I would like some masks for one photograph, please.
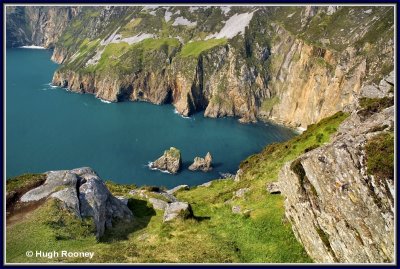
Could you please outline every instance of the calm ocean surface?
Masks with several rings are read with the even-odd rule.
[[[49,84],[58,65],[50,61],[51,51],[34,49],[7,49],[6,78],[6,178],[26,173],[38,173],[50,170],[70,169],[89,165],[104,179],[109,179],[119,183],[127,183],[141,185],[155,185],[171,187],[181,184],[197,185],[219,177],[220,172],[235,173],[240,162],[250,155],[259,151],[268,144],[289,139],[295,134],[291,130],[274,125],[262,123],[245,125],[232,118],[212,119],[203,117],[203,113],[198,113],[189,118],[183,118],[175,113],[172,105],[163,105],[159,106],[141,102],[105,103],[91,95],[75,94],[59,88],[52,88]],[[155,160],[167,149],[173,145],[181,150],[184,169],[176,176],[147,169],[148,162]],[[204,157],[208,150],[212,153],[215,168],[211,173],[193,172],[186,170],[196,156]]]

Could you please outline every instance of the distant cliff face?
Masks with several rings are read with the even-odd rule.
[[[7,30],[7,46],[14,47],[25,45],[39,45],[48,48],[52,48],[70,21],[79,11],[80,7],[39,7],[29,6],[25,7],[21,6],[13,7],[11,6],[6,9],[7,18],[6,16]]]
[[[390,72],[393,68],[393,33],[394,9],[389,7],[135,7],[84,7],[66,9],[39,11],[25,10],[30,25],[34,25],[32,34],[23,35],[15,26],[7,30],[22,40],[27,36],[35,36],[34,40],[46,46],[55,42],[53,60],[63,65],[55,74],[52,83],[68,87],[74,91],[94,94],[98,97],[109,101],[142,100],[158,104],[171,102],[180,114],[187,115],[203,109],[208,117],[236,116],[245,122],[259,119],[276,121],[292,127],[304,127],[340,110],[346,109],[351,110],[362,86]],[[12,25],[18,25],[17,15],[9,16]],[[57,29],[52,25],[61,25]]]

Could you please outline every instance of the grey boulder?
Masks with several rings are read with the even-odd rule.
[[[37,201],[49,197],[57,199],[61,202],[63,207],[75,214],[78,218],[92,217],[95,223],[96,229],[96,237],[99,238],[104,234],[105,228],[111,228],[113,219],[128,221],[132,220],[133,215],[129,208],[121,201],[112,195],[105,184],[91,168],[86,167],[70,170],[52,171],[46,172],[46,180],[44,184],[25,193],[21,198],[21,202]]]
[[[193,216],[193,213],[190,204],[186,202],[174,202],[169,204],[168,204],[166,208],[164,213],[163,220],[164,222],[168,222],[178,218],[181,219],[185,219],[189,218]]]

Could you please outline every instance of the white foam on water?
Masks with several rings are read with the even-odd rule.
[[[185,116],[181,114],[175,109],[174,110],[174,114],[178,114],[180,116],[185,119],[191,119],[191,117],[189,116]]]
[[[168,171],[152,167],[153,163],[154,162],[148,162],[148,164],[146,166],[151,170],[155,171],[159,171],[163,173],[170,174],[172,174]]]
[[[26,46],[21,46],[18,48],[33,49],[47,49],[43,47],[42,46],[30,45],[24,45]]]
[[[103,100],[105,99],[98,98],[101,102],[109,104],[113,102],[105,100]]]

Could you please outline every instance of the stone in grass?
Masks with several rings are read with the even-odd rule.
[[[168,204],[165,210],[163,218],[163,222],[168,222],[178,218],[181,219],[185,219],[189,218],[193,216],[193,213],[190,204],[186,202],[175,202]]]
[[[187,185],[181,185],[177,186],[171,189],[166,191],[169,194],[173,194],[181,190],[189,190],[189,186]]]
[[[154,198],[149,198],[149,200],[148,200],[152,205],[154,209],[159,210],[165,210],[167,208],[168,204],[168,203],[162,200]]]

